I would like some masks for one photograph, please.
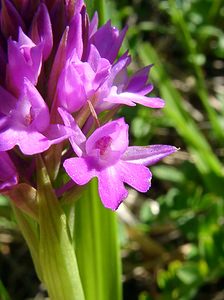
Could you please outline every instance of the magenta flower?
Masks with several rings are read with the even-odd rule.
[[[0,43],[0,64],[2,71],[0,78],[0,151],[1,159],[6,156],[7,168],[6,174],[10,174],[9,180],[0,173],[2,185],[6,187],[17,183],[18,179],[15,169],[6,151],[14,152],[12,156],[18,164],[27,163],[27,172],[20,176],[19,183],[23,180],[33,188],[35,184],[30,179],[35,167],[35,162],[26,156],[41,153],[54,179],[63,172],[60,166],[62,160],[67,172],[77,185],[84,185],[94,177],[98,177],[99,193],[103,203],[106,207],[115,210],[128,194],[124,184],[128,184],[142,193],[150,189],[151,174],[147,167],[166,156],[176,151],[175,147],[164,145],[157,145],[146,147],[128,146],[128,126],[122,118],[100,126],[99,113],[108,121],[120,105],[134,106],[139,104],[152,108],[160,108],[164,107],[164,101],[157,97],[146,97],[153,89],[152,84],[147,82],[151,66],[146,67],[131,76],[128,75],[128,68],[131,62],[131,58],[127,52],[117,59],[127,28],[120,31],[111,25],[110,21],[98,29],[98,18],[96,13],[90,22],[83,1],[44,1],[36,3],[32,2],[3,0],[1,10],[1,27],[3,44]],[[65,186],[59,187],[62,192],[71,186],[67,182]],[[71,158],[74,152],[78,156]],[[99,128],[95,129],[95,122]]]
[[[0,98],[4,99],[4,102],[0,100],[0,112],[1,116],[0,125],[0,151],[6,151],[11,149],[16,145],[18,145],[20,149],[24,154],[31,155],[36,153],[40,153],[48,149],[53,144],[59,143],[70,135],[63,125],[58,125],[50,124],[50,117],[47,105],[33,85],[27,80],[25,80],[23,86],[23,91],[18,100],[4,89],[0,87]]]
[[[101,58],[97,50],[94,46],[91,46],[89,55],[88,62],[82,62],[78,57],[77,53],[75,51],[72,57],[68,60],[65,67],[62,71],[59,79],[57,88],[58,92],[58,96],[59,104],[70,112],[74,112],[79,110],[83,105],[85,105],[88,99],[90,100],[94,96],[96,92],[108,76],[110,68],[109,62],[105,59]]]
[[[7,86],[14,95],[19,96],[23,87],[23,82],[25,77],[28,78],[31,83],[35,85],[37,84],[38,77],[40,73],[42,62],[42,58],[43,44],[36,45],[29,37],[25,35],[21,28],[19,28],[18,42],[14,41],[10,39],[8,41],[8,60],[6,78],[7,76]]]
[[[128,193],[127,189],[123,186],[125,182],[140,192],[145,192],[150,188],[152,175],[146,166],[154,163],[177,150],[175,147],[164,145],[155,145],[147,147],[128,147],[128,127],[123,118],[117,120],[110,122],[103,126],[95,130],[93,134],[88,138],[85,145],[85,149],[81,157],[76,157],[65,160],[64,167],[69,176],[79,185],[85,185],[94,177],[98,177],[99,194],[105,207],[116,210],[121,202],[127,197]]]
[[[0,9],[0,178],[0,193],[9,198],[13,203],[16,217],[29,247],[38,274],[45,285],[50,299],[73,299],[84,300],[84,295],[79,274],[83,277],[82,263],[77,264],[76,254],[81,253],[80,248],[74,249],[74,238],[78,242],[80,232],[86,232],[92,228],[79,230],[77,224],[71,227],[70,217],[74,215],[74,205],[67,205],[65,214],[63,204],[78,199],[83,190],[80,186],[87,184],[93,177],[97,177],[99,194],[104,206],[115,211],[128,194],[126,184],[141,192],[146,192],[150,188],[152,175],[147,167],[178,150],[174,147],[166,145],[155,145],[143,147],[129,146],[128,127],[123,118],[111,121],[119,108],[123,105],[133,106],[139,104],[152,108],[162,108],[165,101],[157,97],[147,97],[154,87],[147,81],[151,65],[130,76],[128,69],[132,57],[126,52],[118,56],[127,28],[120,31],[108,22],[99,29],[97,13],[90,21],[83,0],[43,0],[39,1],[17,0],[1,0]],[[104,270],[109,260],[104,258],[114,250],[104,252],[99,238],[96,245],[103,256],[101,265]],[[99,235],[99,227],[106,221],[99,215],[98,221],[90,211],[90,217],[97,225],[94,234]],[[75,213],[76,221],[80,217],[79,213],[87,212],[77,205]],[[114,242],[114,228],[109,234]],[[111,278],[118,274],[116,266]],[[92,247],[97,249],[92,238]],[[87,205],[92,205],[93,197]],[[108,224],[112,222],[112,218],[108,218]],[[96,299],[98,291],[96,287]]]
[[[62,69],[57,86],[58,100],[59,106],[63,107],[71,113],[79,110],[88,100],[92,101],[97,111],[108,109],[119,104],[133,106],[137,103],[153,108],[162,108],[164,105],[164,101],[157,97],[149,98],[144,96],[153,90],[153,86],[147,83],[150,67],[145,68],[134,75],[129,79],[127,75],[127,68],[131,61],[130,57],[126,53],[116,62],[114,62],[120,48],[126,32],[126,28],[120,32],[108,22],[98,30],[96,30],[97,24],[97,15],[93,20],[88,28],[84,29],[89,33],[89,39],[86,51],[83,48],[81,25],[82,19],[81,14],[77,14],[72,21],[68,37],[67,50],[66,55],[67,55],[65,67]],[[76,47],[71,51],[72,46]]]

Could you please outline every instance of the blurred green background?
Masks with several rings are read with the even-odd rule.
[[[112,23],[120,28],[128,23],[129,29],[122,51],[129,49],[133,59],[130,72],[135,71],[141,67],[153,63],[150,78],[155,87],[153,93],[162,97],[166,102],[166,107],[162,110],[154,110],[138,106],[134,109],[126,108],[121,111],[130,125],[131,143],[136,145],[159,144],[169,144],[180,147],[180,151],[151,168],[153,175],[152,189],[145,196],[130,190],[130,196],[118,212],[120,219],[120,240],[122,249],[124,300],[203,300],[224,300],[224,170],[223,166],[224,148],[224,0],[119,0],[106,2],[107,17],[112,19]],[[24,242],[17,229],[9,204],[4,198],[0,198],[0,300],[43,299],[44,293],[35,276],[30,258]]]

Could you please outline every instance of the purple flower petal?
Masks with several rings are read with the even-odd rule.
[[[84,105],[87,100],[84,83],[82,80],[82,78],[79,73],[75,67],[72,63],[68,63],[65,67],[60,76],[57,87],[58,95],[59,105],[63,107],[71,113],[77,111]]]
[[[37,83],[38,77],[40,73],[42,62],[42,54],[43,44],[36,45],[23,33],[20,28],[19,35],[19,41],[17,42],[10,40],[8,42],[8,53],[7,78],[7,87],[17,96],[19,96],[23,88],[23,83],[26,76],[35,86]]]
[[[86,138],[77,124],[71,114],[67,113],[64,109],[60,108],[58,108],[58,111],[60,114],[66,127],[70,128],[72,131],[72,133],[69,139],[74,151],[77,155],[77,156],[81,156],[83,154],[82,145],[86,140]]]
[[[71,136],[72,132],[70,129],[60,124],[50,124],[47,129],[43,132],[43,135],[47,138],[50,145],[57,144],[63,141]]]
[[[55,98],[56,86],[57,88],[58,81],[60,74],[66,63],[66,57],[67,47],[66,49],[67,43],[68,33],[69,27],[66,27],[66,28],[62,36],[56,53],[55,56],[52,66],[48,82],[48,98],[51,99],[51,104]]]
[[[6,151],[12,149],[17,143],[19,136],[20,132],[18,131],[18,127],[17,129],[13,128],[10,128],[10,123],[9,125],[6,121],[6,126],[1,126],[4,128],[0,128],[0,152],[2,151]],[[7,128],[4,127],[8,126],[7,127]]]
[[[7,152],[0,152],[0,166],[1,164],[0,173],[0,191],[11,187],[17,184],[18,182],[18,178],[17,174],[16,169]]]
[[[113,166],[110,167],[103,170],[98,175],[98,188],[100,197],[102,202],[105,207],[114,210],[116,210],[122,201],[127,197],[128,193],[128,192],[125,188],[123,183],[119,175],[119,168],[117,171],[117,168]]]
[[[91,22],[90,20],[89,29],[89,37],[90,39],[92,35],[95,34],[96,30],[97,32],[98,24],[98,15],[96,11],[93,16]]]
[[[176,147],[167,145],[151,145],[149,146],[141,146],[143,147],[137,146],[133,146],[129,147],[123,155],[122,160],[137,164],[141,164],[147,166],[152,165],[156,163],[160,160],[169,155],[177,151],[178,150]]]
[[[118,104],[125,104],[129,106],[135,106],[136,104],[137,103],[143,105],[147,107],[154,108],[160,108],[164,107],[165,103],[164,100],[163,100],[159,98],[155,98],[143,96],[139,94],[131,93],[127,92],[117,93],[117,87],[113,86],[113,87],[111,90],[111,94],[104,98],[104,101],[107,101],[111,103]]]
[[[82,0],[75,0],[77,1],[71,0],[67,0],[65,1],[67,13],[68,17],[69,15],[69,19],[70,21],[70,17],[71,17],[75,15],[81,11],[81,10],[84,5],[84,1]]]
[[[15,102],[13,97],[9,93],[5,93],[4,89],[0,89],[0,95],[5,95],[5,101],[9,100],[9,107],[2,105],[0,107],[1,118],[0,127],[0,151],[4,151],[12,149],[16,145],[18,145],[20,149],[24,154],[31,155],[36,153],[40,153],[48,149],[52,145],[60,142],[71,135],[71,130],[66,128],[62,125],[57,124],[53,125],[49,124],[50,120],[48,108],[46,104],[34,86],[26,79],[24,81],[24,90],[19,99]],[[14,107],[11,106],[13,102]]]
[[[89,155],[93,155],[93,153],[97,153],[94,155],[98,156],[98,153],[101,153],[101,158],[109,165],[117,161],[126,150],[128,146],[128,125],[125,123],[123,118],[110,122],[99,128],[95,130],[93,134],[89,138],[86,143],[86,153]]]
[[[149,93],[153,90],[153,85],[151,84],[147,84],[147,82],[150,70],[152,66],[153,65],[150,65],[142,69],[137,72],[130,78],[127,86],[125,89],[125,91],[133,93],[136,93],[141,95],[145,95]]]
[[[17,133],[17,139],[16,143],[24,154],[28,155],[32,155],[37,153],[41,153],[48,149],[50,146],[51,145],[49,141],[44,135],[40,133],[35,131],[28,130],[26,131],[21,131]]]
[[[17,99],[6,90],[0,86],[0,112],[5,115],[8,115],[13,108],[15,107],[17,100]]]
[[[33,154],[40,153],[46,150],[50,147],[50,143],[46,137],[42,134],[38,132],[30,130],[29,129],[25,130],[24,128],[15,127],[11,127],[2,132],[0,132],[0,151],[4,151],[12,149],[15,145],[18,145],[21,150],[24,154],[31,155]]]
[[[20,98],[20,101],[24,103],[26,102],[29,103],[29,111],[26,112],[25,118],[30,118],[30,127],[35,129],[36,130],[41,132],[45,130],[48,126],[50,121],[49,111],[47,106],[45,102],[37,90],[32,84],[29,80],[25,79],[24,82],[24,88],[23,93]]]
[[[95,73],[95,77],[93,81],[93,86],[96,91],[99,87],[107,78],[108,77],[111,66],[108,60],[100,57],[99,53],[95,47],[94,45],[91,45],[89,54],[88,58],[88,62]]]
[[[53,37],[51,23],[47,8],[45,4],[44,3],[40,3],[37,12],[34,17],[33,20],[31,27],[31,32],[30,34],[31,38],[35,44],[43,43],[43,59],[46,60],[49,56],[53,46]]]
[[[91,159],[87,157],[88,158],[78,158],[74,157],[76,158],[72,158],[65,160],[65,161],[63,165],[66,171],[71,178],[79,185],[83,185],[89,182],[93,177],[97,176],[97,172]]]
[[[148,168],[143,165],[139,165],[121,160],[116,168],[119,170],[119,176],[121,180],[140,192],[144,192],[148,191],[151,185],[151,181],[152,175]]]
[[[113,63],[116,58],[117,55],[122,43],[127,30],[127,28],[124,28],[121,32],[116,28],[111,26],[111,22],[109,20],[105,25],[98,29],[95,34],[93,34],[90,40],[90,43],[96,46],[101,56],[102,57],[108,59],[110,63]]]
[[[70,58],[75,49],[77,55],[80,60],[81,58],[83,53],[83,49],[82,30],[82,19],[81,14],[75,14],[69,26],[68,38],[67,43],[67,58]]]
[[[21,27],[24,29],[25,27],[25,25],[21,17],[15,8],[11,1],[7,0],[2,0],[1,3],[1,30],[5,37],[8,38],[11,36],[12,37],[16,39],[18,34],[18,28]]]

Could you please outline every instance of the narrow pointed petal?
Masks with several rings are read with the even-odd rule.
[[[56,53],[51,71],[50,76],[48,83],[48,97],[51,101],[52,102],[55,96],[56,86],[57,88],[58,79],[63,68],[66,62],[66,48],[67,44],[68,32],[69,28],[67,27],[64,32],[59,45],[58,49]]]
[[[115,85],[111,90],[112,91],[110,95],[109,95],[103,100],[105,101],[116,104],[124,104],[130,106],[134,106],[137,104],[135,103],[140,104],[147,107],[154,108],[160,108],[164,107],[165,103],[164,100],[161,99],[156,97],[156,98],[149,97],[143,96],[139,94],[132,93],[126,92],[121,93],[117,93]]]
[[[20,97],[23,99],[28,99],[32,107],[30,113],[31,113],[32,123],[32,128],[36,128],[34,129],[41,132],[43,131],[48,127],[50,120],[49,111],[47,106],[45,102],[37,90],[32,84],[29,80],[25,79],[24,82],[24,88],[23,95]]]
[[[83,0],[68,0],[64,1],[66,2],[66,9],[69,22],[75,14],[79,13],[84,5],[84,4]]]
[[[118,156],[121,156],[126,150],[128,146],[128,125],[125,123],[123,118],[120,118],[120,119],[110,122],[99,128],[94,131],[94,132],[89,138],[86,143],[86,151],[89,155],[96,148],[96,144],[102,139],[106,137],[110,137],[112,142],[111,143],[110,147],[112,151],[110,151],[110,155],[112,160],[112,153],[114,152],[118,154]]]
[[[151,185],[151,181],[152,175],[148,168],[143,165],[140,165],[123,161],[120,161],[118,166],[119,170],[119,175],[122,181],[126,183],[132,187],[140,192],[147,192],[149,189]]]
[[[128,192],[125,188],[123,183],[121,179],[120,180],[119,170],[116,169],[116,167],[112,166],[101,171],[98,176],[98,188],[100,197],[102,202],[105,207],[114,210],[116,210],[122,201],[127,197],[128,193]]]
[[[81,14],[76,14],[73,18],[69,26],[68,38],[67,43],[67,57],[71,57],[74,50],[74,48],[76,52],[79,59],[81,59],[83,53],[83,49],[82,30],[82,19]]]
[[[132,162],[130,163],[141,164],[147,166],[153,165],[154,164],[165,157],[177,151],[178,150],[176,147],[167,145],[152,145],[150,146],[134,146],[128,147],[128,148],[122,157],[122,160]]]
[[[71,113],[77,111],[86,103],[87,99],[85,88],[83,81],[80,75],[81,75],[78,71],[73,65],[68,63],[62,71],[58,81],[57,89],[59,105],[63,107],[68,111]]]
[[[47,130],[44,131],[43,134],[48,140],[50,145],[57,144],[63,141],[71,136],[72,132],[70,129],[60,124],[52,124],[48,126]]]
[[[42,64],[42,51],[43,47],[42,43],[36,46],[20,29],[20,39],[18,43],[12,40],[8,40],[8,60],[6,78],[7,83],[7,87],[17,96],[19,96],[23,88],[24,77],[30,80],[32,84],[36,85],[38,80],[38,76],[39,76]]]
[[[137,72],[130,78],[127,86],[125,90],[128,92],[135,93],[137,93],[141,95],[146,95],[146,94],[151,92],[153,88],[153,85],[151,84],[147,84],[147,82],[150,70],[152,66],[153,65],[150,65],[142,69]]]
[[[93,16],[91,22],[90,20],[89,29],[89,37],[90,39],[92,35],[95,34],[96,30],[97,32],[98,23],[99,19],[98,21],[98,14],[96,11]]]
[[[88,62],[95,73],[97,73],[98,77],[102,77],[105,79],[103,80],[104,82],[109,74],[109,70],[111,65],[107,59],[101,58],[101,57],[98,51],[94,45],[90,45],[90,50],[88,58]],[[95,81],[97,81],[96,79],[95,77]],[[102,81],[102,80],[103,79],[99,80]]]
[[[1,30],[5,37],[7,38],[12,37],[13,39],[17,39],[18,33],[18,28],[21,27],[24,29],[25,29],[25,25],[23,21],[13,4],[8,0],[2,0],[1,3],[2,7],[1,8]]]
[[[86,138],[77,124],[71,114],[67,113],[64,109],[60,108],[58,108],[58,110],[61,116],[66,127],[70,128],[72,131],[72,133],[69,139],[74,151],[77,155],[77,156],[81,156],[83,154],[82,145],[86,140]]]
[[[98,174],[94,167],[92,160],[88,158],[79,158],[75,157],[75,158],[66,159],[63,165],[67,173],[72,179],[75,182],[79,185],[84,185],[87,183],[94,177]]]
[[[32,22],[30,35],[35,44],[43,43],[43,59],[46,60],[49,56],[51,52],[53,45],[53,37],[51,24],[50,17],[48,13],[48,11],[44,3],[41,3],[38,8],[38,10]]]
[[[101,56],[102,57],[108,59],[112,64],[116,58],[117,55],[122,43],[127,30],[127,28],[124,28],[121,32],[116,28],[111,26],[111,22],[109,20],[105,25],[98,29],[95,34],[91,37],[90,42],[91,43],[95,45],[99,52]]]

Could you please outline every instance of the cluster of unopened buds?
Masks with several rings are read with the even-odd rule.
[[[0,192],[8,195],[25,210],[29,210],[16,194],[36,191],[36,157],[40,154],[46,167],[56,194],[59,199],[72,190],[77,191],[79,187],[88,183],[93,177],[97,177],[99,194],[104,206],[115,211],[121,202],[127,197],[128,192],[124,184],[127,184],[141,192],[145,192],[150,188],[151,174],[147,166],[155,163],[166,156],[176,151],[175,147],[167,145],[129,146],[128,127],[123,118],[111,120],[122,105],[134,106],[138,104],[151,108],[161,108],[165,105],[163,99],[145,96],[153,90],[152,84],[148,83],[148,76],[151,66],[146,67],[129,77],[127,69],[131,61],[127,51],[118,58],[118,54],[126,32],[126,28],[121,31],[111,25],[110,21],[98,29],[98,18],[96,13],[90,21],[86,11],[85,4],[81,1],[50,1],[2,0],[0,20],[1,24],[0,45]]]

